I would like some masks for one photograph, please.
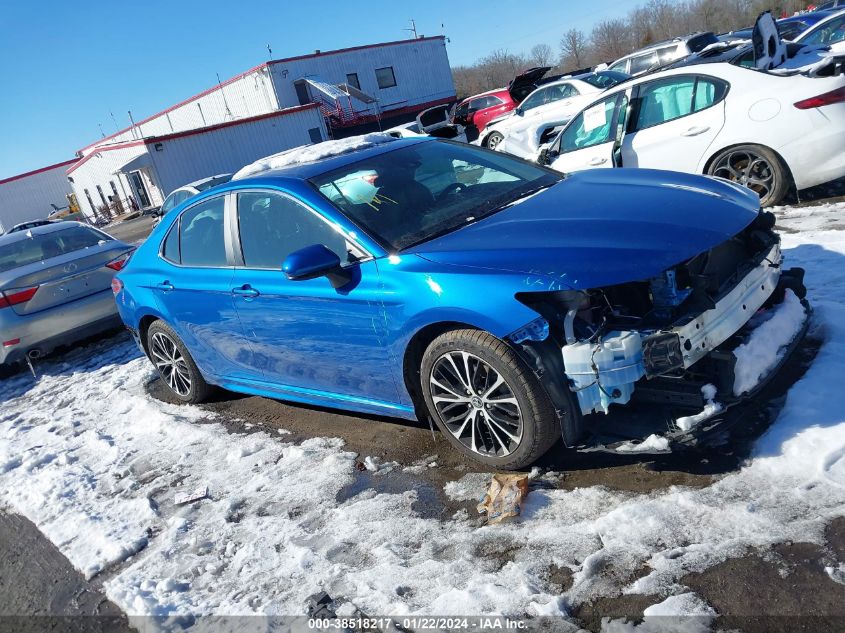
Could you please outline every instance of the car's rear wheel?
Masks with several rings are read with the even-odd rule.
[[[546,452],[560,436],[556,415],[549,397],[535,376],[504,342],[483,331],[461,329],[447,332],[439,336],[429,345],[422,358],[421,385],[429,413],[450,443],[460,451],[477,461],[494,468],[515,469],[530,465]]]
[[[211,393],[213,389],[204,379],[187,349],[171,327],[162,321],[155,321],[149,328],[147,332],[147,351],[163,382],[174,397],[185,403],[198,403],[204,401]]]
[[[504,138],[503,134],[499,132],[495,131],[487,136],[485,140],[485,145],[487,148],[495,150]]]
[[[752,189],[760,196],[761,206],[769,206],[779,204],[787,193],[790,185],[789,173],[778,156],[771,150],[765,147],[756,145],[743,145],[723,150],[711,161],[708,171],[709,174],[727,179]]]

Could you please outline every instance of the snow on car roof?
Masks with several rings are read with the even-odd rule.
[[[310,145],[296,147],[258,160],[242,168],[233,176],[232,180],[237,180],[262,174],[266,172],[304,163],[309,163],[357,151],[390,142],[396,142],[396,138],[390,135],[382,133],[371,133],[337,140],[329,140]]]

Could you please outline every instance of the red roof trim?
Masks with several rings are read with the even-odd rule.
[[[77,157],[73,159],[37,169],[0,180],[0,185],[21,179],[47,171],[69,165],[77,161]]]
[[[424,37],[386,42],[385,43],[371,44],[319,52],[292,57],[268,61],[267,65],[277,64],[338,54],[362,50],[391,46],[414,43],[422,41],[445,40],[445,36],[440,35],[438,36]]]
[[[198,99],[217,90],[222,86],[226,86],[255,72],[267,66],[267,63],[263,63],[239,74],[180,102],[167,108],[136,123],[134,127],[140,126],[150,121],[168,113],[180,107]],[[131,130],[133,126],[128,126],[111,135],[90,144],[78,151],[82,152],[102,142],[113,138]]]
[[[306,110],[318,108],[319,104],[315,103],[311,103],[263,114],[239,119],[209,126],[164,135],[145,138],[144,142],[148,145],[164,141],[210,132],[229,127],[275,117],[287,115]]]
[[[70,174],[94,156],[101,152],[127,148],[144,144],[144,140],[137,140],[135,141],[119,143],[96,148],[96,151],[93,151],[75,162],[65,173]]]

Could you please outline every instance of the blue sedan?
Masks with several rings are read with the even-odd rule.
[[[739,399],[724,379],[724,346],[744,332],[751,315],[780,301],[785,284],[801,293],[800,274],[780,269],[779,239],[772,231],[773,215],[758,212],[758,197],[726,181],[678,173],[643,170],[599,170],[566,176],[509,156],[468,145],[427,138],[398,140],[368,136],[357,142],[333,141],[285,154],[183,203],[165,218],[117,277],[113,287],[121,316],[175,397],[186,403],[202,402],[214,387],[297,402],[411,419],[432,418],[455,448],[494,468],[519,468],[536,460],[561,437],[571,447],[582,443],[597,415],[638,396],[694,410],[702,408],[701,386],[712,382],[722,404]]]

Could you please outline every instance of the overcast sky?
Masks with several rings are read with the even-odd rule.
[[[99,124],[107,135],[129,124],[127,111],[131,109],[137,121],[215,84],[217,72],[224,80],[270,58],[266,46],[270,43],[274,58],[405,38],[410,18],[415,18],[419,34],[448,36],[447,48],[451,65],[468,64],[497,48],[526,53],[534,44],[547,43],[556,49],[562,33],[574,26],[585,30],[602,18],[626,15],[639,0],[515,0],[398,2],[394,0],[283,2],[160,0],[134,2],[6,0],[0,15],[0,179],[74,157],[73,152],[100,137]]]

